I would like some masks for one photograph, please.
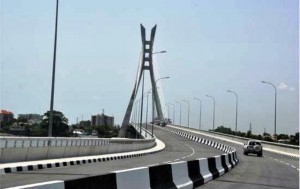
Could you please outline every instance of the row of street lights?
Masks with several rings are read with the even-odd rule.
[[[48,136],[50,137],[52,136],[53,118],[54,93],[55,83],[55,79],[56,57],[57,36],[58,14],[58,8],[59,0],[56,0],[56,11],[55,24],[54,45],[53,61],[52,76],[51,90],[50,109],[49,121]],[[270,82],[265,81],[261,81],[262,83],[271,85],[275,90],[275,107],[274,128],[274,135],[276,135],[276,124],[277,116],[276,118],[277,110],[277,90],[275,85]],[[154,98],[153,93],[154,89],[152,87],[147,93],[147,102],[146,119],[146,123],[147,123],[148,115],[148,98],[150,91],[151,89],[152,91],[152,138],[153,136],[153,132],[154,110]],[[237,93],[230,90],[227,90],[227,92],[232,93],[236,96],[236,111],[235,128],[235,132],[237,132],[238,107],[238,97]],[[143,75],[142,96],[142,103],[140,109],[140,114],[137,116],[140,116],[140,128],[142,125],[142,120],[143,116],[142,112],[143,108],[144,90],[144,73]],[[213,130],[215,126],[215,100],[214,96],[206,95],[208,97],[212,99],[213,99]],[[199,129],[201,129],[201,109],[202,103],[200,99],[198,98],[193,98],[201,103],[200,104],[199,125]],[[181,100],[189,105],[188,106],[188,121],[187,125],[189,128],[190,110],[190,105],[189,101],[185,100]],[[170,103],[173,107],[174,108],[173,119],[173,123],[175,123],[175,113],[176,107],[174,104]],[[176,103],[180,105],[180,126],[181,124],[181,103],[177,101],[175,101]],[[156,54],[165,53],[168,51],[158,51],[160,52],[155,52],[151,55]],[[170,77],[163,77],[156,80],[155,83],[159,80],[163,79],[167,79]],[[138,111],[134,110],[134,114],[133,116],[136,120],[136,113],[138,113]],[[168,113],[169,111],[169,106],[168,108]],[[168,119],[169,117],[169,112],[168,114]],[[141,127],[140,129],[140,134],[141,132]],[[146,130],[147,128],[147,124],[146,125]]]
[[[227,92],[234,94],[236,98],[236,102],[235,117],[235,133],[237,132],[238,114],[238,94],[235,92],[231,90],[227,90]],[[277,97],[277,93],[276,86],[273,84],[269,82],[264,81],[260,81],[263,82],[261,83],[268,84],[274,87],[275,91],[275,111],[274,130],[274,135],[276,135],[276,115]],[[206,95],[206,97],[211,98],[213,101],[213,131],[215,128],[215,99],[214,97],[210,95]],[[201,119],[202,103],[201,99],[197,98],[192,98],[195,100],[199,101],[200,105],[199,112],[199,130],[200,130],[202,125],[201,123]],[[182,100],[182,101],[187,103],[188,105],[188,114],[187,119],[188,117],[187,126],[188,127],[189,127],[190,111],[190,105],[189,101],[185,100]],[[171,105],[172,105],[174,110],[173,113],[173,123],[175,123],[175,116],[176,108],[175,104],[171,103],[167,103]],[[181,125],[181,116],[182,112],[181,109],[181,105],[180,101],[175,101],[175,103],[179,104],[180,110],[180,114],[179,125]],[[168,114],[169,116],[169,113]]]
[[[154,115],[154,99],[153,90],[152,87],[149,91],[144,94],[141,95],[143,96],[139,99],[135,101],[134,105],[133,120],[133,121],[141,124],[139,124],[140,128],[140,133],[141,135],[142,119],[142,112],[143,108],[142,107],[144,95],[147,95],[146,106],[146,121],[145,119],[146,125],[146,130],[148,129],[147,125],[148,121],[148,110],[149,94],[152,93],[152,120],[151,135],[153,138],[153,133]],[[156,83],[160,80],[167,79],[171,78],[169,77],[162,77],[158,79],[154,82]],[[147,138],[147,131],[145,135]],[[138,109],[141,109],[141,111],[136,110]],[[160,51],[163,52],[165,51]]]
[[[152,125],[151,132],[152,138],[153,136],[154,112],[154,89],[152,88],[147,92],[144,94],[144,86],[144,74],[143,76],[143,80],[142,93],[141,98],[137,101],[139,105],[138,107],[140,111],[135,110],[135,114],[134,118],[136,121],[136,117],[140,117],[138,121],[140,125],[140,135],[141,133],[142,122],[143,116],[143,107],[144,101],[143,103],[144,95],[148,95],[147,96],[146,111],[146,124],[148,121],[148,107],[149,95],[152,90]],[[230,93],[234,94],[236,98],[235,119],[235,132],[237,132],[238,118],[238,94],[235,92],[231,90],[227,90],[228,93]],[[261,83],[268,84],[274,87],[275,91],[275,111],[274,130],[274,134],[276,134],[276,115],[277,97],[277,93],[276,86],[273,84],[269,82],[264,81],[260,81],[263,82]],[[201,99],[197,98],[192,98],[195,100],[199,101],[199,130],[201,129],[202,125],[201,121],[202,117],[202,103]],[[172,103],[166,103],[168,115],[168,120],[170,117],[170,107],[169,105],[173,106],[174,111],[173,112],[173,123],[175,123],[175,119],[176,105]],[[213,131],[215,128],[215,110],[216,102],[214,97],[210,95],[205,96],[213,100]],[[190,127],[190,102],[184,99],[181,101],[186,103],[188,107],[187,118],[187,127]],[[180,126],[182,123],[182,118],[181,120],[182,114],[182,106],[180,101],[175,101],[176,104],[179,104],[180,109],[179,124]],[[169,79],[171,77],[160,77],[162,78],[158,78],[155,82],[155,86],[158,81],[161,80],[165,79]],[[151,54],[154,54],[167,53],[165,52],[167,51],[160,51],[156,52]],[[146,131],[147,129],[147,123],[146,125]],[[138,102],[142,102],[141,104]]]

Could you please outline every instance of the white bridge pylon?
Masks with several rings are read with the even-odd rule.
[[[162,121],[162,120],[164,120],[163,110],[162,112],[161,102],[158,93],[154,72],[152,54],[153,56],[153,45],[155,36],[156,28],[156,24],[151,30],[150,40],[146,40],[146,32],[144,27],[141,23],[140,27],[141,27],[142,48],[141,57],[139,65],[135,82],[132,94],[127,108],[126,111],[118,137],[126,137],[127,130],[130,126],[130,120],[134,103],[135,100],[137,95],[141,80],[143,83],[142,87],[143,85],[144,87],[144,75],[146,71],[149,71],[150,77],[150,83],[151,81],[153,99],[155,104],[154,106],[156,110],[158,119]]]

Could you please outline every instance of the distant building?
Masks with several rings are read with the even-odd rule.
[[[102,114],[94,115],[92,115],[91,120],[91,125],[98,126],[113,126],[114,124],[114,117],[108,116],[103,113]]]
[[[18,114],[18,119],[23,119],[27,120],[27,123],[31,125],[36,123],[40,123],[42,121],[43,117],[42,115],[38,114]]]
[[[14,114],[12,112],[5,110],[0,110],[0,123],[5,122],[9,122],[13,120],[14,118]],[[0,126],[1,128],[1,123]]]
[[[26,123],[15,123],[17,122],[13,123],[12,127],[11,125],[10,127],[10,131],[25,131],[26,127],[28,124]]]

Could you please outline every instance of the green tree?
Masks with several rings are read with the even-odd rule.
[[[52,136],[60,136],[60,137],[69,135],[69,131],[68,120],[64,115],[62,112],[53,110],[53,121],[52,132]],[[43,136],[47,136],[48,134],[49,121],[50,111],[46,111],[48,112],[44,113],[44,118],[41,124],[41,129],[42,129],[41,133]]]
[[[98,131],[98,137],[101,138],[107,138],[116,137],[118,136],[119,128],[120,127],[112,126],[97,126],[93,127]]]
[[[253,137],[252,132],[251,130],[248,130],[246,136],[248,138],[249,138]]]
[[[87,127],[91,126],[91,121],[89,120],[83,121],[85,120],[79,122],[79,124],[80,126]]]
[[[277,138],[277,140],[284,139],[289,139],[289,136],[285,134],[279,134]]]
[[[232,132],[231,128],[227,128],[223,126],[220,126],[213,131],[227,134],[233,134],[233,130]]]

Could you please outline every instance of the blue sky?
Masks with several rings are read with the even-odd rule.
[[[93,114],[100,113],[105,109],[105,113],[116,116],[116,123],[121,124],[133,87],[141,46],[139,23],[143,23],[148,32],[157,23],[157,31],[154,46],[155,51],[167,50],[167,54],[156,54],[155,60],[161,76],[170,76],[169,80],[163,81],[165,101],[172,103],[176,100],[188,99],[191,104],[191,126],[198,127],[198,102],[192,99],[196,97],[201,98],[203,106],[202,112],[203,129],[212,128],[212,101],[204,95],[209,94],[216,98],[216,126],[221,125],[234,129],[235,111],[235,100],[233,95],[225,91],[229,89],[239,93],[239,115],[238,128],[243,131],[247,130],[251,121],[254,133],[262,133],[265,127],[268,132],[273,133],[274,117],[274,91],[271,86],[260,83],[262,79],[276,84],[278,92],[277,132],[292,134],[299,130],[299,7],[298,0],[244,0],[228,0],[152,1],[148,3],[141,1],[98,1],[60,0],[58,30],[57,69],[54,107],[64,113],[69,119],[71,123],[75,123],[77,117],[87,119]],[[55,4],[55,0],[0,0],[1,43],[0,47],[1,75],[1,96],[0,107],[17,113],[44,113],[50,106],[51,75],[53,51]],[[182,121],[186,125],[186,107],[184,103]],[[146,88],[151,88],[147,81]]]

